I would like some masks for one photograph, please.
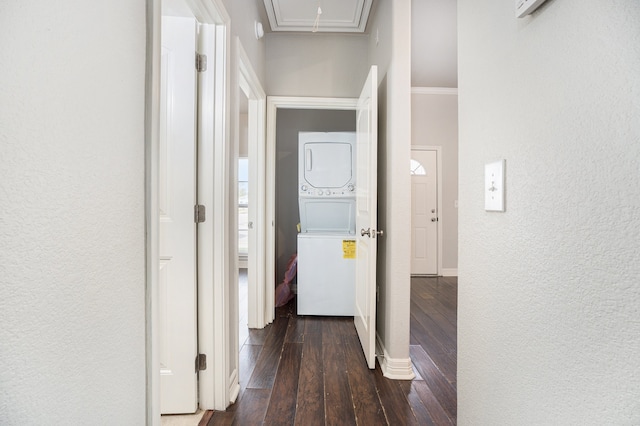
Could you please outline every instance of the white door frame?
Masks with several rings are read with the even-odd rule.
[[[443,228],[442,211],[443,213],[442,194],[442,146],[431,146],[411,145],[411,151],[417,150],[418,151],[436,151],[437,183],[437,201],[438,205],[437,212],[438,216],[437,229],[437,255],[438,259],[437,264],[437,275],[442,276],[442,265],[443,243],[442,232]]]
[[[267,101],[266,164],[266,216],[265,257],[266,294],[264,317],[266,325],[274,321],[275,311],[275,303],[274,299],[276,283],[275,268],[276,259],[275,246],[275,200],[276,137],[277,109],[356,110],[358,98],[334,98],[300,97],[268,96]]]
[[[229,391],[227,369],[227,352],[223,350],[204,352],[209,347],[221,348],[228,347],[229,336],[224,327],[229,305],[225,285],[229,280],[229,238],[226,234],[229,213],[221,207],[227,205],[228,193],[220,189],[229,187],[227,172],[229,139],[228,132],[229,88],[227,84],[230,18],[221,0],[185,0],[199,23],[212,25],[208,28],[216,33],[216,45],[208,47],[216,56],[214,73],[201,92],[204,105],[212,108],[214,120],[200,123],[199,133],[203,138],[201,156],[198,161],[199,203],[207,205],[208,219],[198,230],[198,251],[199,262],[198,304],[199,340],[200,352],[209,354],[207,361],[209,368],[199,374],[200,406],[206,408],[224,409],[229,401]],[[158,218],[159,180],[160,73],[161,45],[161,0],[148,0],[147,5],[147,68],[145,128],[145,169],[146,265],[146,314],[146,418],[149,425],[160,425],[159,302],[159,222]],[[212,327],[211,333],[205,333],[206,326]],[[209,334],[205,339],[201,341],[202,334]],[[208,181],[206,176],[214,176]]]
[[[248,328],[262,328],[266,327],[265,316],[265,238],[266,234],[265,221],[265,147],[266,95],[246,53],[238,37],[236,37],[236,48],[238,71],[238,83],[248,100],[248,155],[250,163],[249,174],[249,220],[253,225],[249,231],[248,275],[249,279],[248,286]],[[252,234],[255,240],[251,241]],[[236,154],[235,163],[238,159]]]
[[[230,277],[228,284],[228,305],[229,320],[220,325],[226,327],[225,332],[228,338],[225,342],[228,346],[217,346],[217,351],[229,354],[227,362],[227,395],[226,404],[235,400],[239,392],[239,368],[238,271],[239,263],[237,246],[238,238],[237,226],[238,204],[237,167],[239,155],[239,96],[241,90],[248,99],[248,154],[250,159],[249,176],[249,221],[253,223],[249,230],[248,277],[248,327],[253,328],[264,328],[265,288],[265,263],[264,256],[265,214],[264,210],[265,196],[264,176],[265,152],[265,112],[266,95],[246,53],[238,37],[234,37],[235,63],[235,77],[232,103],[236,108],[231,112],[234,138],[231,157],[233,166],[229,179],[233,183],[231,201],[229,205],[232,234],[231,255],[227,258],[231,262]],[[216,410],[223,410],[227,406],[222,406]]]

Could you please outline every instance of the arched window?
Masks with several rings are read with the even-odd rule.
[[[410,170],[411,168],[411,175],[426,175],[426,171],[422,164],[419,162],[413,159],[411,159]]]

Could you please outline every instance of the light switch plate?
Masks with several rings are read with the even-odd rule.
[[[485,210],[490,211],[505,212],[505,159],[490,163],[485,164]]]

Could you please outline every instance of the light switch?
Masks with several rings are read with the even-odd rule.
[[[505,211],[505,160],[499,160],[499,161],[485,164],[485,210],[503,212]]]

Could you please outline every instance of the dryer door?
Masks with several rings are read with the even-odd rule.
[[[338,188],[342,188],[350,183],[354,175],[352,167],[353,161],[352,145],[350,143],[332,142],[310,142],[303,145],[304,152],[303,157],[304,165],[303,172],[304,180],[310,185],[316,188],[325,188],[329,189]]]

